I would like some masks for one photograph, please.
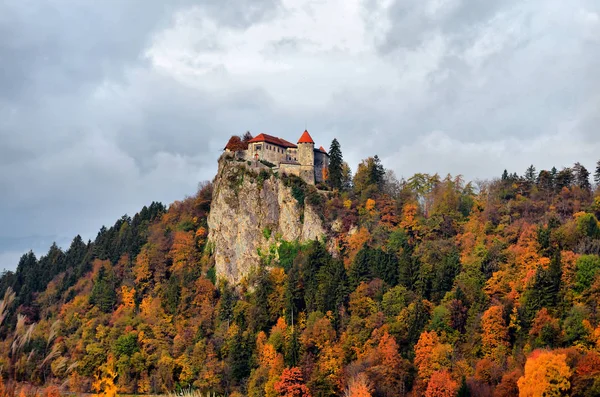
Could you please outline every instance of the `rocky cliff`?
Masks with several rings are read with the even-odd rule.
[[[325,231],[319,215],[306,201],[299,202],[298,197],[283,179],[275,174],[267,167],[262,165],[250,167],[245,163],[222,157],[219,161],[219,168],[214,184],[213,197],[210,214],[208,218],[209,232],[209,243],[214,255],[217,277],[226,279],[234,283],[238,282],[254,267],[260,264],[261,258],[282,240],[290,241],[297,240],[302,241],[313,240],[324,235]]]

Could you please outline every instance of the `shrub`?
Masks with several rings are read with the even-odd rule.
[[[178,231],[182,231],[187,232],[195,229],[196,228],[194,224],[191,220],[184,220],[179,223],[176,228]]]
[[[257,179],[257,183],[260,185],[262,185],[264,181],[270,178],[270,173],[265,170],[261,170],[259,174]]]
[[[267,227],[263,229],[263,235],[266,240],[268,240],[271,236],[272,232],[270,228],[268,227]]]
[[[274,168],[275,166],[276,165],[266,160],[259,160],[262,164],[270,168]]]

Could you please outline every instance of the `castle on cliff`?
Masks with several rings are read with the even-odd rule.
[[[296,145],[284,139],[261,133],[247,142],[247,149],[243,150],[238,150],[228,144],[225,148],[225,152],[235,152],[236,157],[257,163],[261,161],[271,163],[281,174],[295,175],[300,177],[308,183],[313,184],[324,181],[329,165],[329,155],[322,146],[317,149],[313,140],[306,129],[299,139]]]

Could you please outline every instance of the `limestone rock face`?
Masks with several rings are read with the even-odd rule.
[[[246,167],[246,164],[221,158],[219,162],[219,170],[215,180],[211,208],[208,219],[209,231],[208,241],[212,248],[218,278],[224,278],[233,283],[238,283],[252,268],[260,264],[259,252],[267,254],[272,247],[280,240],[291,241],[295,240],[304,241],[317,239],[325,234],[322,222],[318,214],[308,204],[302,208],[293,196],[290,188],[284,186],[283,181],[273,176],[259,177],[260,168]]]

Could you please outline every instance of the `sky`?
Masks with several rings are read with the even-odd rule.
[[[219,154],[231,134],[266,133],[294,141],[307,127],[317,144],[327,148],[335,136],[340,141],[344,158],[353,168],[365,157],[377,154],[386,168],[407,179],[416,172],[461,174],[468,180],[497,178],[504,169],[522,174],[530,163],[538,169],[569,166],[578,161],[591,170],[600,156],[600,3],[596,0],[306,0],[171,0],[1,0],[0,5],[0,269],[15,269],[19,256],[30,249],[42,255],[54,241],[66,249],[75,235],[94,240],[98,229],[157,200],[167,204],[195,193],[199,182],[213,179]]]

